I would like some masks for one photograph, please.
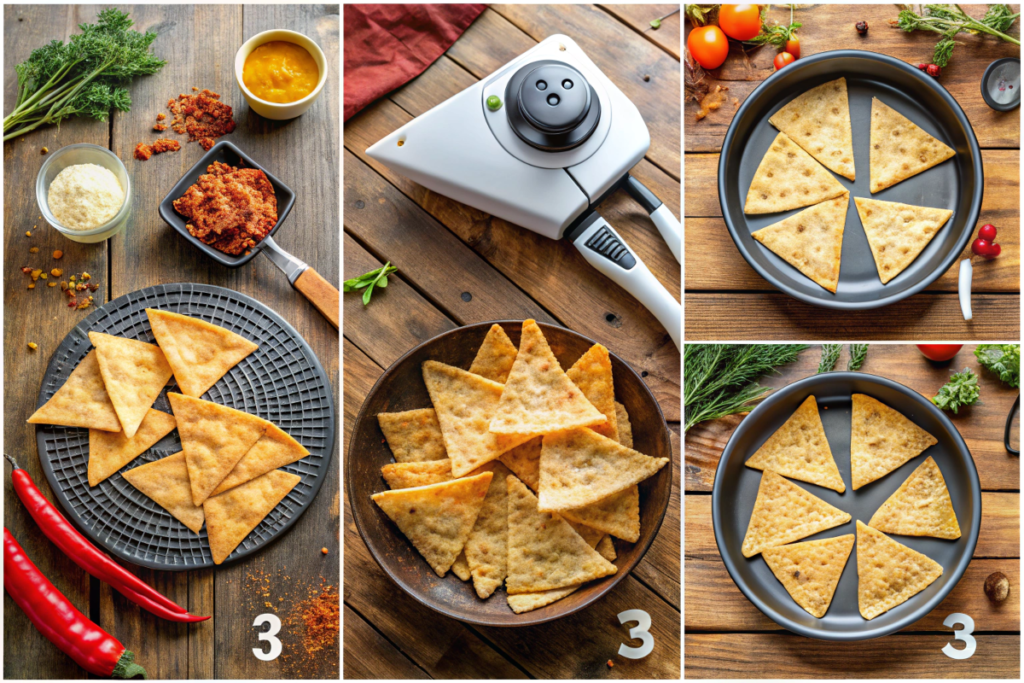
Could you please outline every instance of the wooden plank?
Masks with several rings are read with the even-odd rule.
[[[760,612],[737,588],[721,560],[716,558],[708,560],[688,559],[686,563],[686,604],[685,625],[687,632],[700,631],[728,632],[733,631],[781,631],[781,627]],[[992,603],[984,593],[984,580],[993,572],[999,571],[1007,575],[1013,587],[1019,586],[1020,561],[1016,559],[976,559],[970,565],[958,584],[936,608],[923,618],[903,631],[945,631],[942,621],[950,614],[955,612],[967,614],[975,620],[975,632],[1016,632],[1020,630],[1020,599],[1012,596],[1002,603]],[[856,563],[856,557],[851,557],[850,562]]]
[[[189,679],[206,680],[214,678],[214,629],[208,626],[209,621],[188,626],[189,637],[188,644],[188,675]],[[204,569],[188,573],[189,592],[187,605],[190,613],[198,615],[211,615],[215,613],[214,579],[215,569]]]
[[[345,452],[347,458],[349,439],[360,408],[373,385],[384,371],[381,367],[345,337],[343,350],[344,356],[345,385],[344,400],[344,436]]]
[[[852,643],[837,643],[806,638],[787,633],[771,634],[686,634],[686,675],[688,679],[711,678],[801,678],[824,679],[860,678],[942,678],[955,679],[986,678],[1018,678],[1020,667],[1020,635],[980,635],[976,637],[979,655],[984,652],[983,659],[952,660],[940,651],[953,638],[949,632],[931,635],[901,635]],[[953,646],[962,650],[962,643]]]
[[[681,52],[681,14],[679,5],[665,4],[617,4],[599,6],[622,21],[656,45],[672,55],[678,60]],[[651,21],[661,19],[660,26],[656,29],[652,27]]]
[[[992,373],[983,369],[974,355],[975,345],[965,345],[951,363],[933,363],[926,360],[913,345],[873,344],[861,371],[871,374],[891,378],[927,397],[933,397],[947,380],[951,369],[971,368],[978,376],[981,399],[978,404],[962,409],[958,414],[946,413],[963,437],[976,463],[983,490],[1019,490],[1020,460],[1006,452],[1002,440],[1006,417],[1017,396],[1017,391],[1005,385]],[[741,415],[697,424],[686,434],[686,490],[710,492],[720,456],[734,430],[742,420]],[[816,346],[802,352],[797,361],[760,380],[762,386],[778,389],[816,373],[821,351]],[[845,347],[836,368],[847,367],[849,349]]]
[[[430,677],[410,660],[396,647],[384,638],[366,621],[357,613],[345,606],[344,613],[346,655],[345,659],[344,676],[345,680],[412,679],[429,679]]]
[[[680,563],[680,530],[681,504],[679,434],[680,427],[676,422],[670,425],[673,450],[673,484],[668,509],[659,531],[646,555],[633,571],[632,575],[670,604],[677,610],[681,610],[680,599],[681,568]]]

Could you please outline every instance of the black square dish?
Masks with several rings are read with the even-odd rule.
[[[230,268],[236,268],[247,263],[261,251],[264,245],[263,240],[245,254],[236,256],[223,252],[205,244],[190,234],[186,227],[186,220],[174,209],[173,202],[182,196],[190,186],[196,183],[200,175],[205,174],[208,166],[217,161],[236,167],[243,166],[263,170],[274,189],[278,204],[278,220],[266,237],[273,237],[287,217],[294,204],[296,196],[294,192],[266,169],[229,141],[223,140],[214,145],[174,186],[160,204],[159,211],[162,218],[194,246],[219,263]]]

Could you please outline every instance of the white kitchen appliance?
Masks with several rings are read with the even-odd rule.
[[[553,35],[482,80],[399,128],[366,150],[368,155],[429,189],[553,239],[568,238],[592,265],[636,297],[662,323],[678,348],[681,334],[681,306],[595,209],[610,194],[622,187],[646,209],[678,262],[681,249],[681,226],[666,206],[628,172],[650,148],[650,134],[636,106],[604,75],[575,42],[563,35]]]

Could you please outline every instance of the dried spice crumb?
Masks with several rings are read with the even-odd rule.
[[[31,290],[35,289],[35,284],[30,283],[27,287],[27,289]]]
[[[91,275],[87,272],[83,272],[81,275],[81,279],[83,280],[87,280],[91,279]]]
[[[156,116],[157,121],[162,121],[166,119],[166,114],[162,112]]]
[[[29,250],[30,253],[37,253],[39,252],[39,248],[37,247],[31,247]]]
[[[55,277],[59,277],[63,274],[63,270],[58,268],[55,268],[50,271],[51,275]]]
[[[156,131],[161,132],[167,130],[168,126],[167,124],[158,123],[154,125],[153,130]]]
[[[329,551],[328,550],[325,546],[321,549],[321,553],[324,555],[327,555]]]
[[[49,287],[53,287],[57,286],[58,283],[56,282],[48,282],[47,286]]]
[[[27,237],[31,237],[31,231],[26,231],[25,236]]]
[[[41,150],[41,154],[44,155],[48,153],[49,152],[48,148],[44,146]]]
[[[52,255],[54,259],[60,260],[59,259],[63,257],[63,252],[60,250],[55,250]]]
[[[30,342],[27,344],[30,350],[35,350],[39,347],[35,342]]]
[[[614,666],[614,662],[612,660],[608,660],[607,663],[606,663],[609,668],[612,668]]]

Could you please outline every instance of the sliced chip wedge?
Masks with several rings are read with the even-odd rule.
[[[117,414],[123,430],[128,438],[133,437],[147,413],[172,375],[172,370],[159,346],[132,339],[123,338],[96,332],[89,332],[89,339],[96,348],[100,370],[106,390]]]
[[[857,197],[855,201],[862,226],[867,237],[879,276],[883,284],[888,283],[912,263],[953,215],[952,210],[923,207]]]
[[[856,524],[857,532],[858,593],[859,611],[865,619],[870,620],[903,603],[926,588],[943,574],[942,566],[927,556],[893,540],[881,532],[866,525],[859,520]]]
[[[615,402],[617,425],[617,439],[620,443],[628,448],[633,448],[633,442],[632,427],[627,410],[624,405],[617,401]]]
[[[877,98],[873,98],[870,133],[870,193],[876,193],[928,169],[954,156],[954,150],[925,131]]]
[[[933,458],[928,457],[881,506],[870,519],[869,526],[886,533],[902,535],[933,537],[952,540],[961,537],[961,532],[948,490],[941,472]]]
[[[846,79],[840,78],[813,88],[796,97],[770,117],[770,123],[809,153],[830,170],[851,180],[855,180],[855,167],[852,140],[852,130]]]
[[[216,495],[268,472],[299,461],[309,455],[309,451],[297,441],[274,424],[268,422],[264,433],[260,438],[242,457],[210,495]]]
[[[43,406],[39,407],[27,421],[33,424],[48,424],[100,430],[110,432],[122,432],[121,425],[114,407],[106,390],[100,370],[97,353],[95,348],[89,352],[72,372],[64,383]]]
[[[855,534],[848,534],[832,538],[791,544],[763,550],[762,556],[776,577],[780,581],[797,604],[814,617],[821,618],[827,612],[837,586],[854,545]]]
[[[841,195],[849,191],[834,176],[784,133],[779,133],[760,162],[747,194],[744,209],[745,214],[757,214],[776,213],[815,204]]]
[[[442,434],[435,410],[430,407],[399,412],[378,414],[378,422],[391,450],[396,462],[418,462],[444,460],[448,458]]]
[[[507,601],[511,609],[517,614],[521,614],[535,610],[553,603],[569,595],[578,589],[579,585],[569,587],[531,593],[525,593],[507,596]]]
[[[125,472],[123,476],[130,484],[158,504],[192,531],[198,534],[203,526],[205,517],[203,507],[193,505],[185,455],[182,451],[162,459],[136,467]]]
[[[618,440],[617,419],[614,396],[614,386],[612,366],[607,348],[599,344],[595,344],[578,359],[566,373],[570,380],[582,391],[584,395],[607,419],[606,423],[592,427],[595,431],[614,440]]]
[[[897,411],[871,397],[861,394],[852,394],[851,456],[852,488],[856,490],[886,475],[937,443],[936,438]]]
[[[384,465],[381,469],[383,477],[391,489],[401,489],[434,484],[452,480],[450,459],[436,461],[391,463]]]
[[[494,323],[489,330],[471,365],[469,372],[482,376],[489,380],[503,384],[507,379],[518,352],[515,346],[500,325]]]
[[[124,466],[146,451],[175,428],[176,422],[174,417],[163,412],[150,409],[133,438],[127,438],[123,432],[107,432],[93,429],[89,429],[89,445],[88,478],[90,487],[95,486],[114,474]]]
[[[215,564],[221,564],[234,550],[290,492],[301,480],[300,476],[280,470],[274,470],[221,494],[207,498],[203,505],[211,552]]]
[[[508,548],[508,519],[507,480],[511,473],[500,461],[491,461],[475,472],[490,471],[494,475],[491,481],[483,504],[463,551],[470,569],[475,591],[481,599],[487,599],[504,581],[507,574]]]
[[[829,504],[771,470],[766,469],[763,473],[757,496],[742,546],[743,557],[752,557],[766,549],[781,546],[833,527],[849,522],[852,518],[849,514]]]

